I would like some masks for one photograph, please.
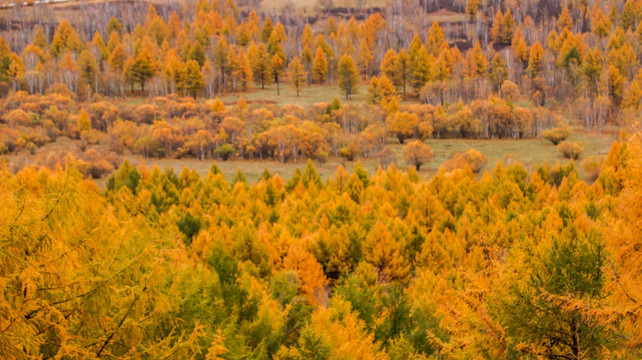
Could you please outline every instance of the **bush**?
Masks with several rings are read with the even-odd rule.
[[[456,169],[464,168],[467,166],[475,173],[477,173],[486,166],[488,162],[488,158],[476,149],[470,149],[463,153],[456,153],[452,155],[451,159],[442,164],[441,168],[447,171],[450,171]]]
[[[583,144],[579,142],[564,141],[558,145],[558,149],[565,158],[570,159],[576,160],[580,158],[584,150]]]
[[[348,161],[353,161],[357,155],[359,151],[357,147],[354,143],[350,142],[347,146],[344,147],[339,150],[339,154]]]
[[[604,162],[604,156],[598,156],[594,155],[586,158],[582,163],[582,167],[586,173],[588,178],[592,181],[595,181],[599,176],[602,166]]]
[[[431,161],[434,157],[434,153],[428,145],[418,139],[409,143],[404,147],[403,152],[405,160],[413,165],[418,172],[421,166],[426,162]]]
[[[225,144],[220,146],[215,150],[215,154],[221,158],[222,160],[226,161],[235,153],[236,149],[230,144]]]
[[[558,127],[547,130],[542,133],[543,137],[548,140],[554,145],[557,145],[564,141],[571,135],[572,131],[569,126],[561,126],[563,127]]]
[[[25,146],[26,147],[24,148],[28,150],[30,154],[34,155],[37,149],[38,149],[37,145],[32,142],[28,142]]]

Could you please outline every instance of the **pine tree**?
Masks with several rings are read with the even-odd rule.
[[[345,53],[341,58],[339,62],[337,73],[339,78],[339,86],[344,92],[347,99],[351,98],[352,94],[358,93],[358,72],[351,56]]]
[[[303,66],[298,58],[294,57],[290,63],[288,67],[288,72],[290,81],[293,87],[296,89],[297,97],[299,96],[300,89],[302,88],[306,80],[307,74],[305,71]]]

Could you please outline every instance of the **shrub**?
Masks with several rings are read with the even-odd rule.
[[[350,142],[350,143],[339,150],[339,154],[348,161],[353,161],[358,153],[359,151],[358,147],[352,142]]]
[[[595,181],[599,176],[602,166],[604,162],[604,156],[598,156],[594,155],[586,158],[582,163],[582,167],[586,173],[588,178],[592,181]]]
[[[547,130],[542,133],[543,137],[548,140],[554,145],[557,145],[564,141],[571,135],[572,131],[569,126],[562,126]]]
[[[452,155],[451,159],[442,164],[441,168],[447,171],[450,171],[456,169],[464,168],[467,166],[475,173],[477,173],[486,166],[488,162],[488,158],[476,149],[470,149],[463,153],[456,153]]]
[[[28,150],[30,154],[34,155],[37,149],[38,149],[37,145],[32,142],[28,142],[25,146],[26,147],[24,148]]]
[[[215,154],[221,158],[222,160],[226,161],[235,153],[236,149],[230,144],[225,144],[220,146],[215,150]]]
[[[416,170],[419,171],[421,166],[426,162],[432,160],[434,157],[434,153],[428,145],[418,139],[407,144],[403,149],[403,153],[405,160],[415,166]]]
[[[584,150],[583,144],[579,142],[564,141],[558,145],[558,149],[565,158],[570,159],[576,160],[580,158]]]

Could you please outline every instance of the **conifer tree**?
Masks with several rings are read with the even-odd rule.
[[[280,95],[280,90],[279,86],[282,73],[283,73],[283,69],[284,65],[282,60],[279,54],[274,54],[272,58],[272,70],[274,82],[277,86],[277,95]]]
[[[201,69],[198,63],[194,60],[190,60],[185,64],[184,77],[184,85],[186,90],[190,92],[194,99],[196,99],[197,93],[202,90],[205,84],[203,74],[201,73]]]
[[[343,91],[345,95],[346,99],[351,98],[352,94],[358,93],[358,72],[351,56],[345,53],[341,58],[339,62],[337,73],[339,78],[339,86]]]
[[[288,67],[288,71],[289,79],[293,87],[296,89],[297,97],[299,96],[300,90],[303,86],[306,80],[307,74],[305,71],[303,66],[298,58],[294,57],[290,63]]]
[[[272,60],[268,53],[264,44],[260,43],[253,51],[251,46],[248,50],[248,56],[252,69],[253,78],[256,84],[260,84],[262,89],[267,85],[271,84],[272,78],[273,77]]]
[[[145,83],[150,79],[156,74],[156,70],[155,65],[152,59],[152,55],[146,47],[140,48],[140,50],[134,61],[128,71],[127,75],[128,79],[132,82],[139,83],[143,92],[145,91]]]
[[[316,54],[313,61],[313,66],[312,70],[313,76],[314,81],[319,84],[323,84],[325,81],[328,69],[328,65],[325,53],[320,46],[317,49]]]

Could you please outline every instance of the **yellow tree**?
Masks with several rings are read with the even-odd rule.
[[[272,58],[272,69],[274,81],[276,83],[277,87],[277,95],[280,95],[280,89],[279,87],[281,75],[282,75],[284,66],[283,61],[280,55],[278,54],[274,54]]]
[[[400,144],[403,144],[405,139],[412,137],[415,133],[415,129],[419,124],[419,119],[417,115],[406,112],[398,112],[386,118],[386,130],[390,133],[398,138]]]
[[[344,54],[341,58],[338,66],[337,73],[339,80],[339,85],[340,89],[344,92],[346,99],[351,98],[352,94],[358,93],[358,73],[352,57],[348,54]]]
[[[288,71],[289,79],[293,87],[296,89],[297,96],[298,98],[300,90],[304,85],[306,80],[307,74],[305,71],[303,66],[300,61],[298,57],[294,57],[290,63],[288,67]]]
[[[53,38],[50,51],[53,56],[56,57],[60,56],[63,52],[68,51],[79,53],[84,47],[82,42],[78,36],[75,30],[69,23],[66,19],[61,22],[56,31]]]
[[[543,56],[543,50],[539,42],[535,42],[531,47],[528,64],[528,74],[531,80],[538,76]]]
[[[325,53],[321,47],[317,47],[317,50],[313,61],[312,68],[313,78],[315,82],[320,84],[324,83],[328,69],[327,70],[328,65]]]
[[[358,56],[358,63],[364,80],[366,76],[370,74],[371,66],[374,57],[366,39],[364,37],[360,44]]]
[[[403,154],[406,161],[415,166],[416,170],[419,171],[421,166],[426,162],[430,161],[434,158],[434,154],[431,148],[426,144],[422,141],[418,140],[414,140],[406,145],[403,150]]]

